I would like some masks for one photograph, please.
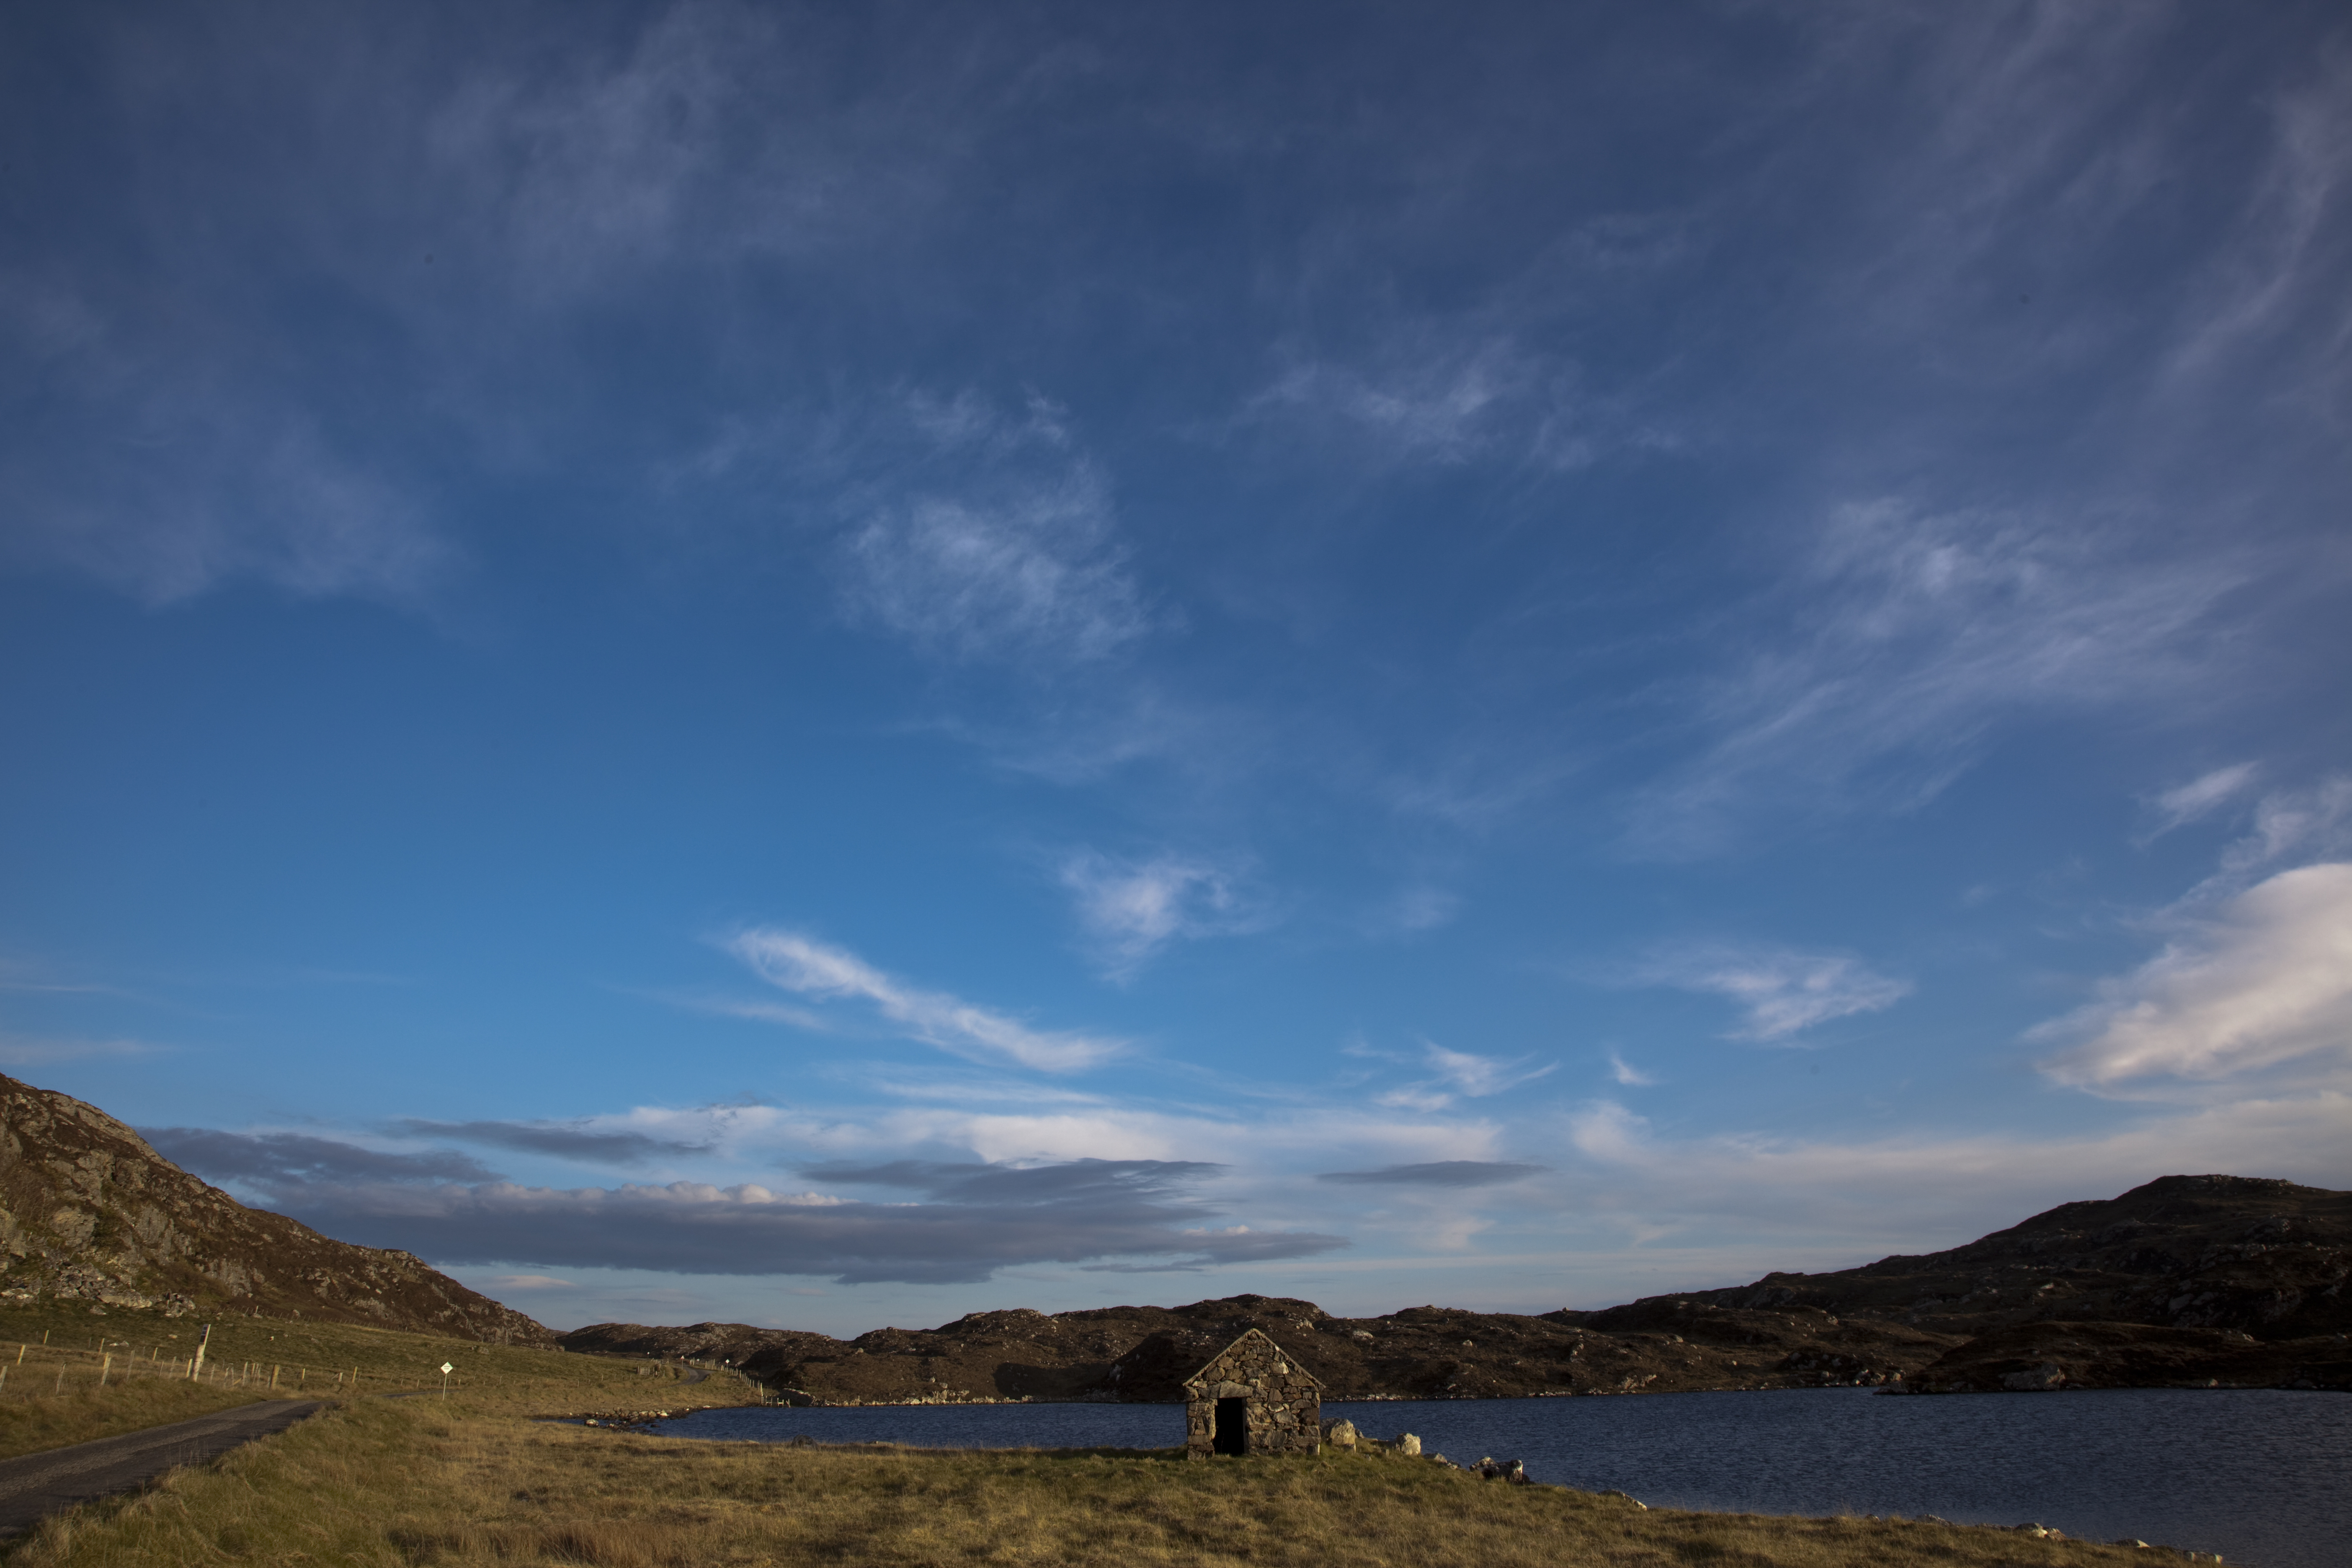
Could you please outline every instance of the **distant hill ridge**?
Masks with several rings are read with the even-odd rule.
[[[43,1298],[86,1300],[98,1309],[153,1310],[172,1317],[200,1309],[362,1323],[499,1343],[552,1344],[552,1331],[434,1270],[411,1254],[336,1242],[286,1216],[247,1207],[161,1157],[130,1128],[84,1102],[0,1075],[0,1301],[26,1302]]]
[[[1462,1397],[1885,1384],[1935,1389],[2138,1385],[2183,1382],[2352,1388],[2345,1336],[2352,1328],[2352,1194],[2262,1178],[2166,1176],[2111,1200],[2071,1203],[1960,1247],[1821,1275],[1776,1273],[1746,1286],[1650,1298],[1613,1309],[1528,1316],[1420,1307],[1366,1320],[1334,1318],[1308,1300],[1246,1295],[1173,1308],[1115,1307],[1048,1315],[1023,1309],[971,1315],[933,1331],[880,1329],[845,1342],[817,1333],[709,1322],[681,1329],[601,1323],[562,1336],[576,1351],[725,1359],[810,1402],[1175,1399],[1180,1380],[1244,1329],[1259,1328],[1293,1351],[1335,1397]]]

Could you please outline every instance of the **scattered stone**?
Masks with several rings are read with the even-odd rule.
[[[1621,1489],[1611,1489],[1599,1493],[1600,1496],[1617,1499],[1628,1502],[1638,1510],[1648,1511],[1647,1505]]]

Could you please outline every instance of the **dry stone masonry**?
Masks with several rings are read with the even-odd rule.
[[[1316,1454],[1321,1443],[1321,1384],[1264,1332],[1252,1328],[1217,1354],[1183,1384],[1187,1401],[1187,1459],[1204,1460],[1214,1455]]]

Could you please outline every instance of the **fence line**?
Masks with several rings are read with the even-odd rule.
[[[356,1394],[367,1380],[403,1386],[418,1383],[417,1376],[364,1371],[359,1367],[324,1368],[298,1363],[244,1361],[230,1364],[206,1360],[201,1352],[166,1357],[161,1345],[142,1349],[107,1341],[91,1349],[20,1340],[12,1357],[0,1341],[0,1397],[56,1397],[78,1387],[89,1391],[122,1386],[133,1380],[193,1382],[214,1388],[250,1388],[273,1392],[307,1391],[310,1376],[320,1375],[327,1392]],[[53,1371],[55,1375],[47,1391],[26,1381],[26,1373]]]

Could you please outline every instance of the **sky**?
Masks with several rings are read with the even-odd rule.
[[[2352,1182],[2352,21],[2328,4],[810,5],[506,5],[9,6],[0,27],[0,1070],[99,1104],[197,1174],[343,1239],[406,1249],[545,1322],[731,1321],[848,1333],[994,1310],[1290,1294],[1357,1316],[1422,1303],[1541,1312],[1929,1250],[2176,1172]]]

